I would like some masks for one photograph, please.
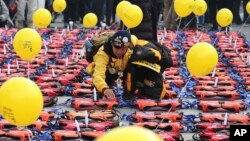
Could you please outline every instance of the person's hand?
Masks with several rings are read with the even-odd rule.
[[[0,21],[5,21],[6,19],[7,18],[3,15],[0,15]]]
[[[105,98],[110,99],[114,99],[115,97],[114,91],[111,89],[105,89],[103,93]]]

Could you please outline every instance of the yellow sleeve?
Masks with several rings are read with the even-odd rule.
[[[105,88],[109,88],[109,87],[106,82],[105,80],[106,78],[105,72],[106,73],[108,62],[109,64],[109,56],[104,52],[105,51],[99,50],[97,54],[94,56],[94,60],[95,64],[93,75],[93,82],[95,86],[99,92],[103,92],[104,87]]]
[[[158,50],[151,48],[150,49],[154,54],[154,58],[155,56],[158,60],[159,62],[161,59],[161,54]]]
[[[138,45],[143,46],[149,43],[149,42],[145,40],[140,39],[138,40],[137,41],[135,45]]]

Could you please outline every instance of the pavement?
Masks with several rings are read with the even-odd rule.
[[[240,32],[244,34],[249,41],[250,37],[250,24],[244,24],[240,25],[232,25],[231,27],[231,31],[235,31]]]

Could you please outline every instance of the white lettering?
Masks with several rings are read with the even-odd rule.
[[[234,135],[235,136],[242,136],[247,133],[247,130],[245,129],[236,129]]]
[[[236,129],[235,134],[234,132],[234,136],[241,136],[239,129]]]
[[[241,129],[242,137],[244,133],[245,135],[247,132],[247,130],[245,129]]]

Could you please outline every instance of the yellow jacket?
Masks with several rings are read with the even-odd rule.
[[[106,77],[105,72],[106,74],[107,69],[111,67],[115,69],[117,74],[118,70],[119,71],[123,72],[125,69],[128,63],[130,57],[133,51],[129,48],[125,54],[122,58],[117,58],[109,56],[104,50],[104,47],[101,47],[98,51],[96,55],[94,56],[94,60],[91,64],[87,66],[87,72],[93,76],[93,82],[95,86],[99,92],[103,92],[104,89],[109,88],[109,87],[105,81]],[[111,65],[112,63],[112,67]],[[109,58],[110,57],[112,58]]]
[[[102,46],[98,51],[94,57],[93,60],[93,62],[88,65],[86,69],[88,74],[91,74],[93,77],[93,81],[94,85],[100,93],[101,92],[105,91],[103,90],[109,88],[109,87],[105,80],[106,78],[106,74],[105,76],[107,69],[108,69],[112,67],[113,68],[116,70],[116,75],[118,71],[119,71],[123,72],[126,68],[129,60],[133,52],[133,49],[129,48],[125,54],[122,58],[119,58],[113,57],[105,52],[104,50],[104,46]],[[150,42],[143,40],[139,40],[135,39],[137,40],[133,40],[133,44],[143,46]]]

